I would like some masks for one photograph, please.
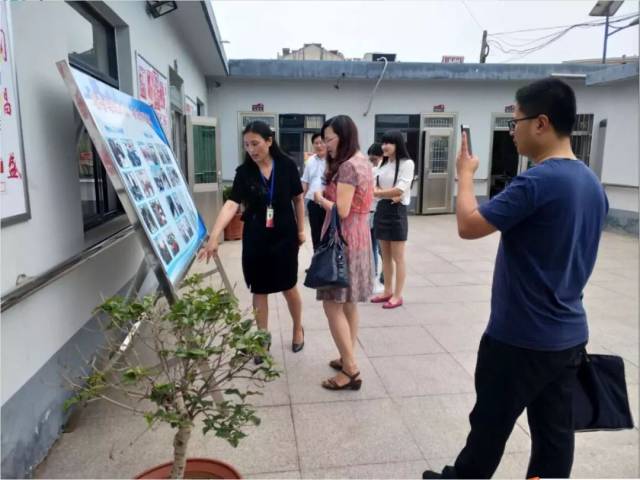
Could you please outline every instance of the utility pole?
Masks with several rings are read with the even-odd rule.
[[[484,30],[483,32],[481,49],[480,54],[480,63],[486,63],[486,59],[489,53],[489,46],[487,42],[487,30]]]
[[[588,15],[599,17],[606,17],[605,24],[604,43],[603,47],[602,64],[606,64],[606,57],[608,37],[620,30],[633,26],[633,22],[629,25],[616,29],[611,33],[609,33],[609,17],[615,15],[615,14],[621,6],[624,0],[598,0]]]
[[[607,44],[609,33],[609,15],[607,15],[606,18],[605,28],[604,39],[603,53],[602,60],[602,64],[606,64],[606,60]]]

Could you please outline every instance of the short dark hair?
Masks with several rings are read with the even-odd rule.
[[[519,89],[516,93],[516,100],[521,111],[527,116],[542,115],[546,115],[554,129],[560,136],[571,136],[576,119],[576,100],[574,91],[568,84],[556,78],[546,78],[532,83]]]
[[[383,156],[383,152],[380,143],[374,143],[369,147],[368,152],[367,152],[369,156],[374,156],[379,157]]]
[[[321,138],[322,136],[320,132],[319,132],[312,134],[311,141],[312,143],[315,142],[316,138],[320,137]]]
[[[351,118],[346,115],[338,115],[327,120],[322,126],[321,133],[324,141],[326,128],[331,127],[339,139],[338,147],[335,159],[327,152],[327,166],[325,174],[325,180],[326,184],[331,182],[339,169],[340,165],[355,155],[359,151],[358,132],[357,127]]]

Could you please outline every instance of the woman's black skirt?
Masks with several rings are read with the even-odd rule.
[[[390,200],[384,199],[378,203],[374,217],[374,222],[375,236],[378,240],[391,241],[407,241],[408,230],[407,207],[401,203],[394,203]]]

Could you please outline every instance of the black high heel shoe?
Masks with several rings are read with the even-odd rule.
[[[257,356],[254,356],[254,361],[255,365],[261,365],[264,361],[264,357],[259,355],[255,355]],[[271,343],[272,345],[271,336],[269,333],[269,339],[265,346],[268,353],[269,351],[270,353]]]
[[[302,329],[303,339],[301,343],[294,343],[292,340],[292,346],[291,346],[293,353],[297,353],[301,351],[303,349],[304,345],[304,329],[302,326]]]

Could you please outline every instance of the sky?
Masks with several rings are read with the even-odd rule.
[[[320,43],[327,49],[340,51],[348,58],[362,58],[366,52],[397,53],[397,61],[440,62],[443,55],[460,55],[465,57],[465,63],[478,63],[483,30],[487,29],[491,45],[487,63],[558,63],[566,60],[602,58],[604,26],[573,29],[558,40],[527,56],[501,52],[499,48],[523,50],[522,45],[559,31],[558,29],[503,34],[507,32],[571,25],[605,19],[588,16],[596,0],[539,0],[533,1],[511,0],[379,0],[367,1],[333,0],[314,1],[300,0],[279,1],[263,0],[211,0],[228,59],[275,59],[284,46],[295,50],[305,43]],[[608,38],[607,57],[638,55],[639,29],[635,25]],[[617,12],[616,17],[637,13],[640,9],[639,2],[626,0]],[[620,23],[625,26],[631,20]]]

